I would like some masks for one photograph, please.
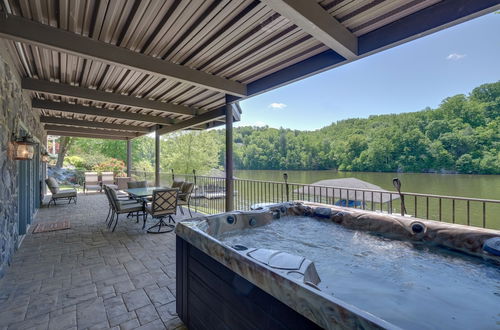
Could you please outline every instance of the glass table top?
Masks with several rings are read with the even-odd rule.
[[[126,192],[130,194],[131,195],[138,197],[143,197],[152,196],[155,189],[164,189],[167,187],[161,187],[157,186],[159,187],[154,187],[136,188],[132,188],[124,190]]]

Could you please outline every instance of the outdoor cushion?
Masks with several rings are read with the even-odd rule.
[[[53,198],[60,198],[75,197],[77,196],[77,192],[76,189],[62,189],[64,190],[59,190],[59,192],[54,194],[53,192]]]
[[[97,172],[85,172],[84,174],[85,178],[85,182],[89,184],[93,184],[91,183],[97,184],[99,182],[98,177],[98,176]]]
[[[137,203],[139,202],[132,203],[126,202],[122,203],[119,199],[115,190],[111,189],[107,189],[111,197],[116,203],[116,205],[118,209],[118,211],[123,212],[121,211],[129,212],[142,211],[143,207],[142,203]]]
[[[179,194],[179,199],[182,203],[183,201],[187,202],[187,200],[192,192],[194,185],[194,183],[188,182],[184,182],[184,183],[182,186],[181,191]]]
[[[145,211],[150,214],[152,215],[156,215],[161,214],[159,215],[170,214],[176,214],[176,210],[174,209],[166,210],[158,212],[155,213],[152,207],[152,203],[153,202],[149,203],[145,206]]]
[[[52,177],[48,177],[45,181],[48,187],[52,194],[54,194],[58,193],[59,189],[59,185],[56,179]]]
[[[102,180],[101,180],[103,184],[107,184],[108,186],[113,185],[114,185],[114,181],[115,181],[114,177],[114,173],[112,172],[102,172],[101,175]]]
[[[124,203],[118,202],[118,206],[120,211],[127,212],[132,212],[141,211],[143,210],[143,206],[142,203]]]
[[[184,181],[180,181],[174,180],[171,186],[172,189],[177,188],[177,189],[181,189],[184,184]]]
[[[181,193],[186,194],[191,193],[194,185],[194,183],[188,182],[184,182],[181,189]]]

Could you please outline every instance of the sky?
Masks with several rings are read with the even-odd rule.
[[[241,121],[234,126],[261,126],[280,127],[303,130],[314,130],[328,125],[339,120],[351,118],[365,118],[371,115],[420,111],[427,107],[436,108],[444,98],[458,94],[467,94],[474,88],[482,84],[500,80],[500,14],[489,14],[430,35],[333,69],[240,102],[243,112]]]

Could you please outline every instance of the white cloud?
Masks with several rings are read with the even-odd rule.
[[[287,107],[287,105],[283,103],[279,103],[275,102],[269,105],[270,108],[277,109],[282,109],[286,107]]]
[[[459,60],[467,56],[464,54],[452,53],[450,54],[445,58],[448,60]]]
[[[268,125],[264,122],[262,121],[258,121],[256,122],[251,126],[263,127]]]

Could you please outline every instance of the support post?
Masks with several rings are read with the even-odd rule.
[[[226,126],[226,170],[226,212],[234,210],[234,195],[233,172],[233,120],[232,105],[226,103],[226,114],[225,118]]]
[[[286,201],[289,202],[290,200],[289,191],[288,178],[288,174],[286,173],[284,173],[283,176],[285,182],[286,196]]]
[[[132,141],[131,139],[127,139],[127,154],[126,163],[127,169],[126,167],[127,177],[131,177],[132,165]]]
[[[159,133],[157,129],[155,132],[155,186],[160,186],[160,139],[161,135]]]

